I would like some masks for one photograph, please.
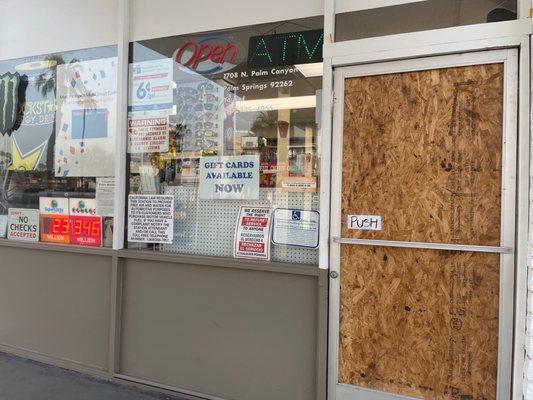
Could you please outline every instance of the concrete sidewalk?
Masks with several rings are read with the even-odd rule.
[[[112,383],[85,375],[10,355],[0,352],[0,400],[183,400],[183,399],[154,392],[143,391],[129,386]]]

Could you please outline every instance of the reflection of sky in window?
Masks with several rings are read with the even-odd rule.
[[[113,45],[111,46],[107,46],[85,49],[69,51],[24,57],[0,61],[0,74],[7,72],[16,72],[15,66],[23,63],[48,59],[61,60],[65,63],[69,63],[77,60],[80,61],[84,61],[103,58],[116,57],[117,55],[117,47]],[[31,74],[31,71],[24,71],[24,73]],[[37,72],[42,74],[42,69]]]
[[[220,85],[215,81],[208,78],[178,63],[174,62],[173,65],[173,83],[174,89],[182,85],[192,84],[197,85],[204,83],[209,83],[215,86],[215,92],[224,89],[224,86]],[[133,42],[133,51],[135,62],[139,62],[160,59],[167,59],[168,57],[152,49],[137,42]],[[223,99],[220,99],[218,107],[222,106]],[[172,113],[175,113],[178,111],[175,105]],[[186,55],[184,59],[188,59]]]
[[[280,108],[292,108],[291,119],[293,125],[314,123],[315,115],[315,107],[308,105],[303,108],[299,108],[297,101],[301,101],[305,98],[314,103],[316,90],[321,88],[321,74],[307,76],[297,71],[286,75],[270,75],[263,77],[251,77],[251,69],[247,68],[245,54],[240,54],[240,58],[234,68],[230,68],[226,71],[239,73],[238,77],[229,82],[222,79],[222,74],[213,75],[218,79],[209,79],[209,75],[205,76],[174,62],[173,74],[174,88],[192,83],[197,85],[203,81],[211,83],[220,89],[233,85],[238,88],[235,100],[244,104],[252,100],[253,107],[247,111],[237,111],[235,122],[237,131],[248,132],[259,118],[264,117],[264,113],[252,109],[266,105],[274,108],[268,113],[277,114],[277,108],[274,104],[279,97],[279,90],[270,86],[271,82],[290,80],[294,84],[290,88],[291,97],[281,101],[285,104]],[[179,36],[172,38],[164,38],[132,43],[132,56],[135,62],[169,58],[170,53],[181,45],[187,39]],[[250,29],[242,29],[235,33],[229,33],[231,37],[240,36],[241,45],[248,41],[243,38],[251,34],[255,35],[259,32],[250,32]],[[266,84],[265,90],[241,90],[240,84]],[[288,25],[278,25],[277,32],[285,30]],[[248,77],[243,79],[240,75],[241,71],[247,71]],[[191,56],[185,53],[182,58],[187,61]],[[289,98],[298,97],[293,104]],[[204,68],[209,69],[210,65],[205,64]],[[322,66],[320,62],[314,68]],[[270,72],[270,68],[263,68]],[[175,105],[174,112],[178,111]],[[267,132],[262,133],[271,136]],[[291,26],[292,30],[297,27]]]
[[[212,80],[194,71],[175,62],[174,63],[173,81],[178,84],[181,82],[195,82],[199,83],[203,81],[212,83],[218,87],[222,87]],[[160,59],[165,59],[169,57],[156,51],[137,42],[133,42],[133,46],[134,62],[139,62]]]

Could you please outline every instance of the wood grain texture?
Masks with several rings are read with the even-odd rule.
[[[493,254],[369,247],[342,245],[340,346],[339,359],[339,382],[430,399],[457,399],[458,395],[470,396],[474,399],[495,399],[497,372],[499,263],[499,255]]]
[[[503,65],[493,64],[350,79],[346,79],[342,203],[342,236],[347,237],[392,240],[489,245],[500,245],[500,235],[503,98]],[[339,365],[339,382],[428,399],[496,399],[500,255],[492,254],[342,245],[341,250],[341,291]],[[382,215],[383,223],[382,231],[347,230],[345,219],[350,214]]]
[[[342,212],[344,216],[349,214],[382,215],[383,231],[366,231],[348,230],[343,222],[343,237],[488,245],[500,245],[501,184],[503,104],[503,64],[486,65],[347,79],[345,92]]]

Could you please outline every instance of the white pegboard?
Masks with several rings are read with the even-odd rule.
[[[260,188],[259,200],[199,200],[198,187],[168,186],[164,193],[174,195],[175,199],[174,240],[172,244],[161,245],[162,251],[209,256],[233,257],[233,246],[238,212],[241,205],[261,205],[274,207],[318,210],[318,195],[310,193],[293,193],[273,188]],[[313,264],[318,264],[318,249],[312,249],[271,244],[271,261]]]

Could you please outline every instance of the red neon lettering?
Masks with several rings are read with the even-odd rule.
[[[224,56],[225,56],[223,47],[219,45],[217,45],[212,48],[210,55],[211,60],[216,63],[220,64],[224,62]]]
[[[224,52],[222,60],[223,63],[225,61],[228,53],[230,50],[232,53],[231,57],[229,60],[230,63],[234,63],[237,55],[237,49],[235,45],[231,44],[227,44],[225,48],[224,47]]]
[[[208,44],[204,43],[203,43],[198,47],[197,46],[196,51],[194,57],[194,61],[191,66],[194,70],[198,67],[199,63],[205,61],[209,59],[212,51],[212,46]]]
[[[218,64],[222,64],[227,61],[234,63],[237,56],[237,49],[235,45],[229,43],[224,46],[220,45],[213,45],[206,43],[198,44],[192,40],[188,40],[176,51],[175,61],[180,64],[191,68],[192,69],[198,69],[199,64],[207,60],[210,60]],[[193,53],[188,60],[184,61],[182,59],[184,54],[187,49]]]
[[[194,59],[196,54],[197,44],[192,40],[188,40],[190,41],[185,42],[180,48],[177,53],[175,59],[176,62],[185,66],[189,66]],[[185,51],[189,46],[193,46],[194,48],[193,53],[191,57],[187,62],[183,63],[181,59],[182,59],[183,54]]]

